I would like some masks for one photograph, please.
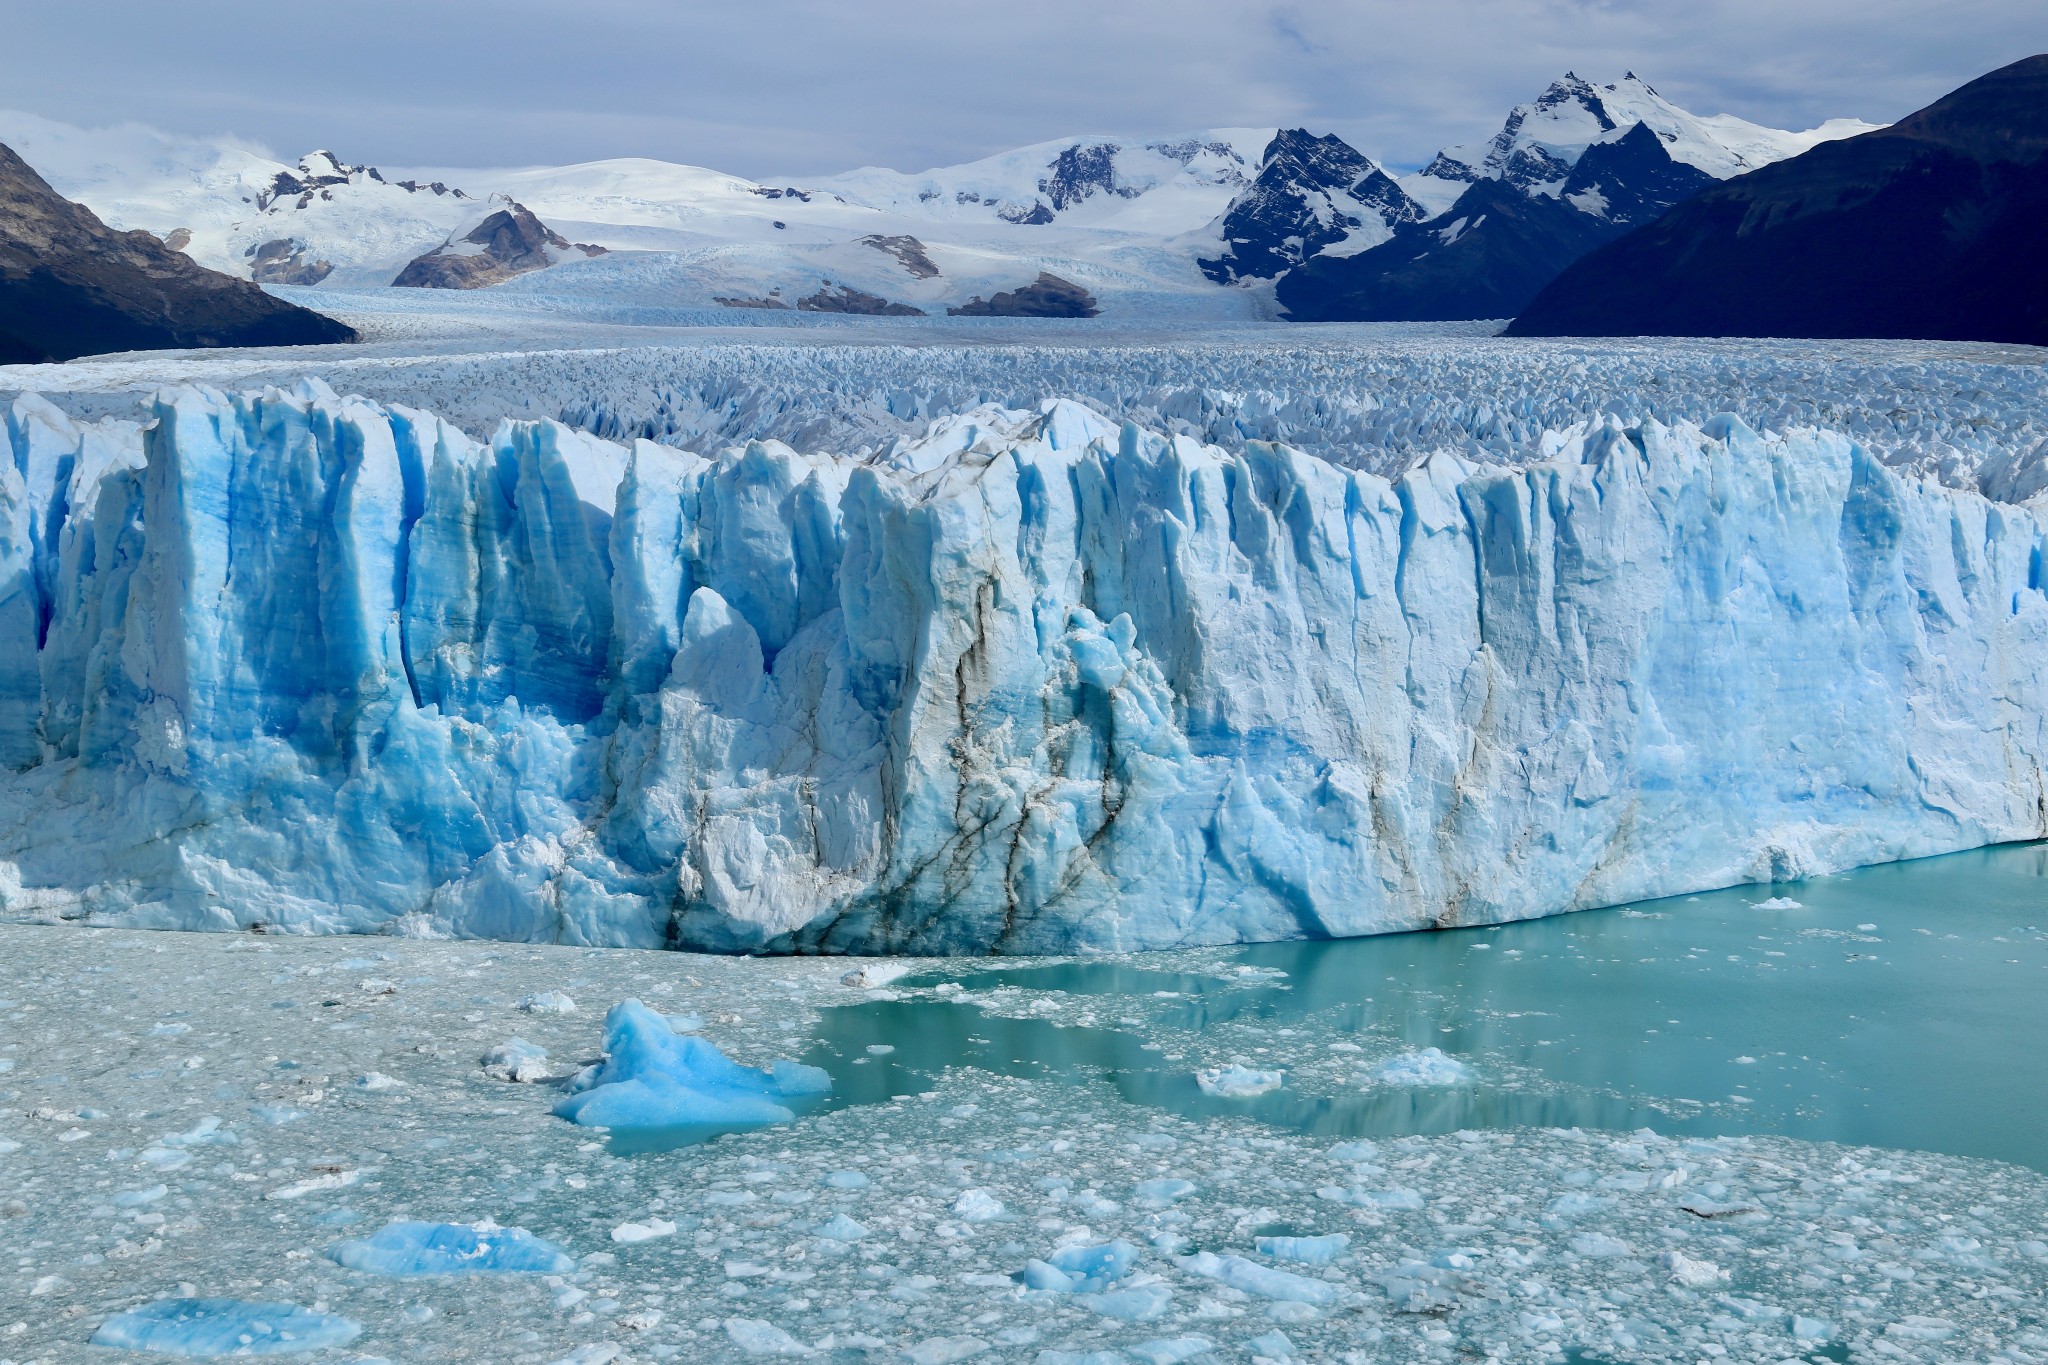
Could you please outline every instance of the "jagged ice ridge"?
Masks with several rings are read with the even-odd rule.
[[[0,895],[8,911],[140,926],[391,932],[738,950],[1040,952],[1131,949],[1488,922],[2045,835],[2042,512],[1894,470],[1839,433],[1600,419],[1544,434],[1519,466],[1438,453],[1393,480],[1252,440],[1233,451],[1112,422],[1075,403],[974,411],[859,459],[756,443],[709,459],[645,441],[617,446],[552,422],[508,423],[480,443],[430,413],[342,398],[310,380],[289,392],[164,391],[149,423],[79,426],[32,396],[10,408],[0,507]]]

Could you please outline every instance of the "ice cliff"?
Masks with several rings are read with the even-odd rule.
[[[1479,923],[2048,835],[2048,611],[2043,512],[1891,470],[1844,436],[1597,421],[1543,437],[1539,458],[1511,468],[1439,453],[1393,481],[1256,441],[1235,452],[1111,423],[1076,405],[969,413],[861,459],[756,444],[709,459],[653,444],[613,445],[554,423],[508,423],[481,443],[429,413],[341,398],[312,382],[290,392],[165,391],[147,424],[76,425],[33,396],[8,409],[0,508],[0,900],[10,913],[142,926],[441,933],[606,945],[931,952],[1112,950]]]

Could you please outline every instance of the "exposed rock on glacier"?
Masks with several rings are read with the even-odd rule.
[[[1898,473],[1836,434],[1602,422],[1551,435],[1523,468],[1434,456],[1394,482],[1257,442],[1236,453],[1109,423],[1076,405],[967,414],[864,460],[803,456],[764,442],[708,460],[646,442],[618,447],[551,423],[509,424],[480,444],[428,413],[340,398],[310,382],[291,393],[165,392],[150,425],[78,427],[34,398],[11,409],[0,499],[0,880],[10,910],[135,925],[456,934],[621,945],[956,952],[1121,949],[1486,922],[2044,835],[2044,514]]]

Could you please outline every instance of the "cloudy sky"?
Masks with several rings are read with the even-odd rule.
[[[318,7],[265,0],[0,0],[0,104],[86,125],[133,120],[188,134],[230,133],[292,156],[315,145],[386,165],[505,166],[642,154],[756,176],[817,173],[874,163],[911,171],[1068,134],[1284,124],[1336,132],[1395,166],[1418,166],[1439,146],[1488,136],[1505,112],[1567,69],[1604,81],[1633,69],[1683,106],[1799,129],[1840,114],[1887,122],[1985,70],[2048,47],[2048,5],[2041,0],[1141,0],[358,0]]]

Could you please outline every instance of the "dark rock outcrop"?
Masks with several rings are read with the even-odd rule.
[[[392,282],[392,287],[460,289],[482,288],[571,259],[584,258],[605,254],[604,247],[572,243],[545,225],[522,205],[514,202],[488,216],[472,231],[412,260]]]
[[[1550,283],[1509,328],[1513,335],[1624,335],[1878,337],[2048,344],[2048,54],[2026,58],[1978,79],[1890,127],[1829,143],[1712,188],[1667,215],[1586,257]]]
[[[253,283],[208,270],[146,231],[116,232],[83,206],[64,199],[10,149],[0,145],[0,357],[11,363],[53,361],[116,351],[201,347],[299,345],[355,341],[357,333],[340,322],[273,297]]]
[[[1091,318],[1098,315],[1095,298],[1082,287],[1048,272],[1041,272],[1033,283],[1012,290],[999,292],[985,300],[977,296],[967,303],[947,310],[953,316],[1043,317],[1048,318]]]
[[[924,245],[918,238],[908,235],[885,235],[871,234],[858,238],[859,242],[892,257],[912,276],[919,279],[937,278],[941,272],[939,267],[930,257]]]
[[[251,257],[251,278],[257,282],[297,286],[317,285],[332,272],[333,266],[325,259],[309,258],[307,244],[297,239],[281,238],[271,240],[251,248],[247,254]]]
[[[1197,261],[1205,276],[1225,285],[1243,278],[1273,279],[1346,237],[1372,215],[1391,225],[1418,221],[1423,210],[1371,160],[1334,135],[1318,137],[1300,130],[1280,130],[1268,145],[1252,183],[1232,200],[1222,219],[1223,249],[1216,258]]]
[[[1350,257],[1317,257],[1282,278],[1275,294],[1292,319],[1306,321],[1439,321],[1513,317],[1573,261],[1715,183],[1708,173],[1672,159],[1655,132],[1639,123],[1618,140],[1590,147],[1567,173],[1557,196],[1530,192],[1509,178],[1474,180],[1451,208],[1430,221],[1401,225],[1389,241]]]
[[[837,313],[876,316],[924,316],[923,310],[849,287],[827,281],[818,291],[797,301],[796,307],[799,311]]]

